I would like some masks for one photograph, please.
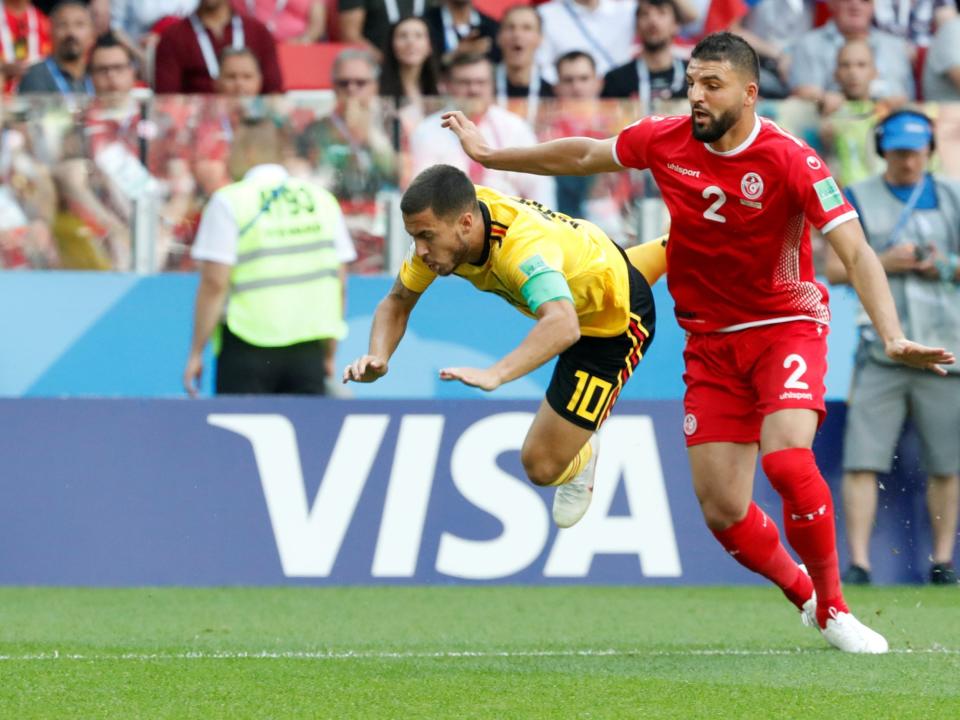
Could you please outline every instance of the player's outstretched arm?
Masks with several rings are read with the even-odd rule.
[[[442,115],[442,124],[456,134],[466,154],[474,160],[487,168],[543,175],[588,175],[604,172],[618,171],[622,169],[615,161],[613,152],[616,137],[600,140],[583,137],[564,138],[527,147],[516,147],[496,149],[489,146],[475,125],[461,111],[452,111]]]
[[[565,299],[544,302],[537,310],[538,321],[518,347],[489,368],[445,368],[440,371],[440,378],[444,380],[458,380],[468,385],[491,391],[503,384],[528,374],[574,344],[580,337],[579,321],[573,303]]]
[[[885,346],[886,354],[892,359],[912,367],[931,370],[942,375],[947,374],[942,365],[955,363],[954,353],[945,349],[923,346],[905,338],[900,323],[884,269],[875,253],[867,242],[860,223],[854,219],[840,224],[825,236],[841,261],[849,279]]]
[[[398,278],[389,293],[377,306],[372,323],[368,353],[355,360],[344,369],[342,381],[346,383],[350,381],[367,383],[375,381],[387,373],[389,360],[396,349],[405,332],[409,317],[421,294],[407,289]]]

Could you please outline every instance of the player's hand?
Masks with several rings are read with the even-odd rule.
[[[465,153],[473,160],[483,165],[489,154],[489,147],[474,123],[467,118],[462,111],[452,111],[442,114],[442,126],[451,130],[458,138]]]
[[[188,358],[185,370],[183,376],[183,386],[188,395],[192,398],[197,397],[199,390],[199,386],[203,371],[203,360],[202,353],[191,352]]]
[[[911,367],[930,370],[940,375],[946,375],[946,370],[941,366],[955,364],[955,354],[942,348],[931,348],[902,338],[887,342],[885,349],[887,356],[896,361]]]
[[[485,391],[492,391],[499,387],[502,383],[498,373],[491,369],[484,369],[460,367],[458,368],[447,368],[440,370],[439,376],[441,380],[451,381],[456,380],[462,382],[466,385],[479,388]]]
[[[346,367],[343,374],[342,381],[345,384],[350,381],[365,383],[370,383],[376,381],[387,373],[388,369],[388,365],[386,360],[376,356],[368,355],[364,355]]]

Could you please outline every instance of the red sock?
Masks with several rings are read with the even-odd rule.
[[[817,592],[817,619],[823,628],[832,610],[848,612],[841,590],[836,543],[836,536],[832,497],[828,486],[817,468],[812,449],[792,448],[769,453],[762,458],[762,466],[772,485],[783,498],[785,530],[787,539],[806,565]]]
[[[779,586],[790,601],[800,609],[814,591],[810,579],[802,572],[781,543],[776,525],[756,504],[751,502],[745,517],[734,525],[722,531],[714,531],[714,535],[724,548],[740,563],[749,569],[762,575]]]

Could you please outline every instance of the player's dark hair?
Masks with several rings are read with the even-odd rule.
[[[475,188],[467,175],[457,168],[449,165],[439,164],[430,167],[419,174],[408,187],[401,200],[401,212],[405,215],[415,215],[429,209],[439,218],[447,218],[476,208],[477,200]]]
[[[732,33],[724,31],[709,34],[698,42],[691,54],[691,59],[710,61],[729,61],[734,69],[745,74],[755,82],[759,82],[759,60],[756,52],[748,42],[741,37]]]

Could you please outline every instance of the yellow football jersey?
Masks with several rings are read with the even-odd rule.
[[[550,210],[533,201],[507,196],[489,188],[476,186],[477,194],[486,232],[487,251],[485,260],[481,265],[461,264],[453,271],[481,290],[497,294],[526,315],[534,318],[520,290],[530,277],[545,265],[563,274],[571,292],[583,336],[614,337],[627,329],[630,309],[630,289],[626,262],[618,248],[597,226]],[[423,293],[437,276],[412,252],[401,266],[399,279],[410,291]]]

